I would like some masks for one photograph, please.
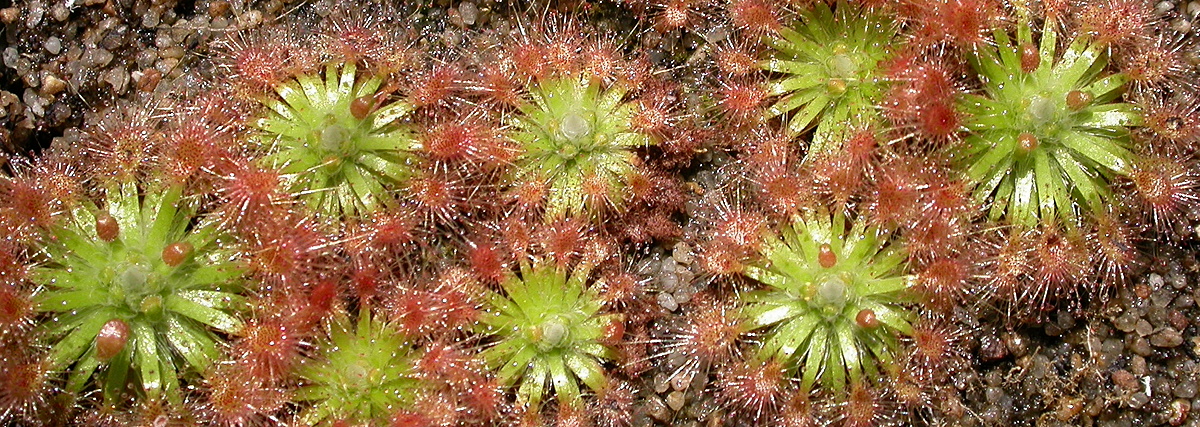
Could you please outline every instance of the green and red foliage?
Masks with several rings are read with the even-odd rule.
[[[6,160],[0,179],[0,424],[200,422],[230,427],[287,424],[428,426],[547,425],[626,427],[646,418],[653,377],[661,372],[696,407],[712,404],[725,419],[790,426],[874,426],[918,419],[962,397],[948,378],[968,364],[962,315],[1026,320],[1100,300],[1144,264],[1142,250],[1155,238],[1181,244],[1200,200],[1198,95],[1184,47],[1140,0],[1042,1],[1033,6],[989,0],[821,1],[667,0],[626,5],[642,19],[635,34],[617,34],[583,20],[613,11],[601,2],[562,2],[536,12],[479,8],[475,25],[421,27],[431,6],[342,5],[231,32],[200,66],[183,68],[205,88],[118,102],[87,125],[79,144]],[[666,289],[667,280],[632,264],[663,258],[669,249],[684,293]],[[674,304],[655,302],[653,296],[685,296]],[[689,395],[704,382],[709,401]],[[461,22],[465,3],[448,10]]]

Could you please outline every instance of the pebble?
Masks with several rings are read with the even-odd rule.
[[[1103,420],[1097,425],[1100,427],[1134,427],[1133,421],[1127,418],[1123,417],[1113,420]]]
[[[135,71],[132,76],[138,89],[144,92],[153,92],[161,80],[163,74],[154,68],[148,68],[141,71]]]
[[[158,26],[160,22],[161,17],[161,13],[156,9],[150,9],[146,14],[142,15],[142,19],[141,26],[144,28],[154,28]]]
[[[1112,320],[1113,326],[1120,331],[1128,333],[1134,330],[1138,322],[1138,317],[1127,311],[1128,312],[1123,313]]]
[[[0,90],[0,117],[4,117],[3,113],[6,114],[9,108],[13,108],[14,106],[19,108],[19,104],[20,100],[16,95],[8,91]]]
[[[1175,396],[1181,398],[1190,399],[1196,396],[1197,390],[1197,381],[1189,379],[1176,384],[1172,391]]]
[[[1058,312],[1056,318],[1057,322],[1056,323],[1059,328],[1065,331],[1070,330],[1074,327],[1076,323],[1074,317],[1067,310],[1062,310]]]
[[[9,68],[16,68],[21,58],[19,52],[15,49],[17,48],[9,46],[11,47],[6,48],[0,56],[2,59],[4,65]]]
[[[155,68],[163,74],[169,76],[177,74],[177,66],[180,60],[173,58],[164,58],[156,62]]]
[[[1185,309],[1193,307],[1195,303],[1194,297],[1190,294],[1185,293],[1178,296],[1172,304],[1173,307],[1181,309]]]
[[[255,10],[251,10],[238,16],[238,27],[242,29],[248,29],[256,27],[262,24],[263,20],[263,15],[261,11]]]
[[[662,35],[656,31],[646,31],[643,35],[640,41],[642,47],[647,49],[651,49],[659,45],[662,39]]]
[[[1150,343],[1156,347],[1167,348],[1173,348],[1182,344],[1183,340],[1183,336],[1174,328],[1168,327],[1150,337]]]
[[[672,294],[675,299],[678,304],[684,304],[688,303],[691,299],[697,292],[696,288],[689,286],[685,286]]]
[[[1125,391],[1132,391],[1140,388],[1140,384],[1134,375],[1128,371],[1123,369],[1119,369],[1111,374],[1111,379],[1114,385]]]
[[[1104,341],[1102,345],[1103,346],[1101,351],[1106,354],[1119,355],[1123,346],[1122,341],[1116,338],[1111,338]]]
[[[1151,396],[1169,396],[1172,392],[1172,384],[1170,380],[1162,376],[1155,376],[1150,385],[1152,391]]]
[[[1028,370],[1029,377],[1030,377],[1036,380],[1040,380],[1045,379],[1051,368],[1050,365],[1050,361],[1044,354],[1035,354],[1030,361],[1030,366]]]
[[[167,31],[160,30],[154,39],[154,46],[158,49],[165,49],[173,45],[173,41],[171,36],[169,32]]]
[[[692,281],[695,277],[695,273],[694,273],[687,267],[683,265],[679,265],[675,272],[679,282],[681,288],[685,288],[690,285]]]
[[[90,48],[83,52],[81,59],[85,67],[102,67],[108,65],[113,59],[113,54],[106,49],[98,48]]]
[[[43,44],[43,48],[52,55],[56,55],[61,53],[62,49],[61,40],[57,37],[51,35]]]
[[[960,390],[965,390],[975,385],[979,380],[979,373],[974,370],[953,370],[958,372],[954,373],[951,379],[951,383],[954,389]]]
[[[1155,13],[1160,15],[1165,14],[1171,11],[1175,8],[1175,4],[1173,2],[1164,0],[1159,2],[1155,4]]]
[[[1146,362],[1145,358],[1139,355],[1134,355],[1130,360],[1128,368],[1131,373],[1137,376],[1141,377],[1147,375],[1148,371]]]
[[[136,54],[135,61],[139,67],[144,68],[152,67],[159,57],[156,48],[148,48]]]
[[[37,88],[40,84],[40,73],[35,72],[32,67],[32,64],[27,60],[23,59],[18,63],[17,72],[21,74],[22,81],[24,82],[28,89]]]
[[[1006,397],[1006,393],[1002,389],[998,387],[989,387],[985,392],[986,401],[996,403],[1002,400]]]
[[[207,11],[208,15],[213,18],[218,18],[226,16],[230,12],[231,8],[230,2],[223,0],[216,1],[210,2]]]
[[[659,280],[664,291],[671,292],[678,290],[681,283],[677,274],[678,270],[678,265],[672,256],[662,259],[662,260],[659,266]]]
[[[174,59],[178,59],[183,57],[186,51],[182,48],[177,46],[173,46],[163,50],[159,52],[159,56],[163,58]]]
[[[725,40],[729,36],[730,32],[730,27],[723,25],[716,25],[711,28],[705,35],[706,40],[710,43],[717,43]]]
[[[658,304],[665,309],[672,312],[678,309],[679,305],[672,294],[665,292],[659,292],[656,298]]]
[[[63,91],[67,86],[66,82],[51,73],[46,72],[42,77],[41,85],[43,93],[47,95],[55,95]]]
[[[1137,298],[1137,300],[1131,301],[1131,306],[1137,306],[1141,305],[1142,301],[1150,296],[1152,289],[1149,285],[1142,283],[1134,286],[1133,289],[1133,293]]]
[[[58,126],[63,124],[71,115],[71,108],[65,103],[61,101],[58,101],[53,103],[47,118],[50,126]]]
[[[1001,411],[1001,409],[997,405],[991,405],[979,415],[980,420],[986,425],[1004,425],[1007,418]]]
[[[988,371],[983,380],[985,384],[992,387],[997,387],[1001,385],[1004,381],[1004,374],[998,370]]]
[[[1051,322],[1045,324],[1044,329],[1045,334],[1049,336],[1056,337],[1060,336],[1066,331],[1056,323]]]
[[[1167,326],[1168,316],[1168,311],[1164,308],[1159,306],[1149,307],[1144,318],[1152,325],[1151,333],[1157,332],[1162,327]]]
[[[660,263],[659,267],[659,271],[663,273],[674,274],[677,270],[678,265],[673,256],[671,257],[663,258]]]
[[[1192,405],[1189,401],[1182,399],[1177,399],[1172,402],[1168,410],[1168,423],[1173,426],[1180,426],[1187,420]]]
[[[43,98],[32,88],[26,88],[23,94],[22,99],[28,109],[29,112],[36,116],[45,116],[45,108],[48,102]]]
[[[1184,288],[1187,286],[1187,282],[1186,277],[1182,274],[1172,273],[1167,279],[1171,286],[1175,289],[1179,290]]]
[[[670,381],[671,388],[677,391],[685,391],[690,384],[692,379],[695,375],[693,370],[688,370],[677,373],[673,376]]]
[[[1140,408],[1150,402],[1150,397],[1142,392],[1137,392],[1132,395],[1129,400],[1129,406],[1133,408]]]
[[[1114,361],[1120,358],[1122,346],[1118,341],[1114,347],[1108,347],[1109,341],[1116,341],[1114,340],[1109,340],[1092,348],[1101,349],[1094,354],[1094,361],[1097,369],[1106,369],[1113,365]],[[1108,351],[1113,348],[1116,349],[1113,351]]]
[[[673,272],[662,272],[662,274],[658,276],[659,283],[663,292],[668,293],[672,293],[678,291],[680,288],[680,284],[679,277]]]
[[[19,7],[10,7],[8,8],[0,9],[0,22],[3,22],[5,24],[10,24],[14,22],[19,18],[21,13]]]
[[[62,22],[67,20],[70,16],[70,9],[67,8],[66,5],[60,3],[54,6],[51,11],[51,15],[54,20],[58,22]]]
[[[129,73],[122,67],[116,67],[104,73],[102,80],[110,85],[116,94],[120,94],[124,92],[130,79]]]
[[[674,411],[678,411],[683,408],[686,402],[685,396],[683,392],[678,391],[674,391],[667,396],[666,401],[667,405]]]
[[[459,16],[463,23],[468,26],[471,26],[475,24],[479,16],[479,10],[473,2],[462,2],[458,7]]]
[[[986,362],[997,361],[1003,359],[1008,356],[1008,352],[1004,343],[997,337],[993,334],[984,334],[980,339],[980,346],[979,353],[982,360]]]
[[[652,417],[660,421],[665,422],[669,419],[671,414],[668,410],[668,408],[661,398],[656,395],[651,395],[646,398],[646,409],[648,414]]]
[[[667,357],[667,366],[673,370],[681,366],[690,359],[687,356],[680,352],[671,352]]]
[[[688,406],[686,413],[689,417],[699,420],[707,420],[714,412],[720,408],[720,404],[716,400],[711,397],[703,398],[703,396],[701,401],[697,403]]]
[[[670,378],[668,374],[664,373],[659,373],[654,376],[653,381],[653,385],[655,392],[660,394],[666,392],[670,387]]]
[[[677,242],[672,249],[672,257],[678,264],[687,265],[693,264],[694,258],[691,246],[687,242]]]
[[[1134,331],[1140,336],[1146,336],[1152,333],[1154,330],[1153,326],[1145,319],[1139,319],[1134,327]]]
[[[1060,399],[1055,414],[1056,418],[1060,421],[1066,422],[1076,417],[1084,408],[1084,400],[1077,397],[1065,397]]]
[[[1147,281],[1148,285],[1153,289],[1158,289],[1162,287],[1164,283],[1164,278],[1160,275],[1155,273],[1151,273]]]
[[[1175,292],[1169,288],[1163,288],[1152,293],[1151,300],[1153,307],[1151,308],[1162,308],[1167,306],[1175,298],[1176,292]]]
[[[25,25],[26,27],[32,29],[36,27],[41,21],[45,13],[45,5],[40,1],[32,1],[26,6]]]
[[[1009,395],[1002,390],[997,388],[990,388],[984,393],[991,405],[985,412],[984,419],[986,425],[999,425],[1008,424],[1004,421],[1010,417],[1013,410],[1013,397]]]
[[[1196,361],[1189,358],[1183,358],[1181,359],[1177,359],[1173,361],[1178,363],[1171,363],[1169,366],[1170,371],[1174,373],[1178,376],[1193,375],[1200,373],[1200,365],[1198,365]]]

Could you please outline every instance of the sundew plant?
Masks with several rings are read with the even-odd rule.
[[[514,116],[515,131],[512,136],[524,151],[517,161],[519,179],[547,183],[546,215],[548,219],[570,216],[594,217],[604,210],[620,209],[624,203],[624,188],[635,173],[638,159],[633,150],[656,142],[650,135],[638,131],[631,126],[635,105],[625,100],[627,90],[618,86],[605,88],[598,82],[587,78],[566,76],[535,83],[528,93],[532,101],[520,107],[520,115]]]
[[[878,228],[849,223],[843,214],[814,213],[798,219],[790,226],[782,228],[778,237],[769,237],[762,250],[762,262],[747,268],[746,275],[766,285],[765,289],[745,294],[744,314],[752,328],[765,328],[760,357],[782,359],[795,366],[803,388],[809,389],[817,382],[836,389],[879,373],[878,361],[889,361],[896,353],[901,335],[911,332],[912,313],[905,306],[910,279],[902,272],[905,254],[889,242],[889,235]]]
[[[217,333],[236,334],[244,324],[236,312],[244,303],[239,293],[243,273],[219,240],[220,231],[210,225],[195,226],[194,208],[177,186],[143,195],[135,183],[111,186],[103,205],[87,203],[73,211],[70,220],[51,231],[53,237],[42,248],[48,260],[32,272],[31,279],[46,288],[35,297],[39,310],[51,313],[55,322],[44,324],[44,334],[51,339],[50,367],[67,371],[66,389],[78,392],[89,387],[93,373],[100,376],[105,399],[111,403],[122,396],[129,380],[138,385],[139,392],[150,399],[166,399],[177,405],[182,400],[181,378],[204,370],[219,358],[222,340]]]
[[[822,2],[800,16],[794,28],[780,28],[778,36],[767,37],[767,43],[772,49],[769,57],[760,64],[763,69],[783,75],[767,84],[769,93],[781,97],[767,112],[768,116],[787,116],[787,131],[795,135],[815,127],[809,151],[818,153],[834,149],[836,145],[826,148],[830,144],[836,144],[848,136],[847,131],[875,124],[880,119],[876,105],[883,96],[887,83],[880,68],[881,63],[891,56],[898,30],[894,21],[886,18],[880,12],[838,1],[836,8]]]
[[[302,413],[301,420],[307,425],[330,425],[340,421],[371,424],[386,422],[397,412],[414,404],[420,390],[420,382],[415,378],[410,343],[399,331],[366,309],[361,311],[356,322],[342,316],[332,323],[328,337],[319,341],[314,357],[303,361],[297,370],[303,384],[296,392],[296,400],[313,402],[314,406]]]
[[[523,266],[519,276],[513,276],[503,282],[504,294],[491,294],[488,312],[482,320],[487,332],[498,340],[483,352],[484,359],[499,369],[497,375],[505,384],[516,385],[518,401],[536,406],[554,396],[561,402],[571,405],[580,404],[583,389],[580,383],[594,391],[605,390],[607,379],[602,363],[615,357],[614,351],[602,342],[607,327],[621,321],[619,315],[601,313],[602,304],[594,288],[588,286],[590,268],[579,267],[569,271],[565,267],[547,262]]]
[[[283,172],[291,188],[314,209],[334,217],[347,217],[366,213],[391,204],[398,184],[410,175],[410,151],[415,149],[417,143],[409,129],[398,121],[414,109],[404,101],[385,102],[386,93],[379,93],[382,78],[362,75],[355,64],[328,64],[322,73],[302,74],[274,88],[278,98],[269,97],[261,100],[265,116],[255,121],[254,126],[262,130],[267,153],[262,162]]]
[[[1034,45],[1032,28],[1020,25],[1015,40],[1002,31],[995,32],[995,46],[980,48],[971,61],[984,83],[984,94],[964,96],[961,107],[968,116],[966,127],[973,132],[965,140],[964,166],[968,175],[978,183],[975,193],[977,200],[991,203],[991,219],[1007,218],[1013,223],[1030,226],[1052,218],[1074,222],[1078,216],[1101,212],[1112,200],[1109,184],[1116,176],[1129,174],[1133,157],[1129,127],[1141,124],[1141,113],[1135,105],[1118,101],[1129,78],[1123,74],[1106,74],[1109,49],[1086,36],[1060,41],[1056,21],[1047,21],[1043,27],[1039,44]]]

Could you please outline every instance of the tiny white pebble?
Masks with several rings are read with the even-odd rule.
[[[673,311],[677,310],[679,306],[672,294],[664,292],[657,294],[657,300],[658,304],[669,311]]]
[[[1156,4],[1155,8],[1155,12],[1159,14],[1164,14],[1175,8],[1173,4],[1169,1],[1161,1]]]
[[[1185,33],[1191,30],[1191,22],[1183,18],[1178,18],[1171,21],[1170,26],[1171,30],[1181,33]]]
[[[61,52],[61,40],[57,37],[50,37],[44,42],[43,46],[50,54],[56,55]]]
[[[479,11],[473,2],[464,2],[458,6],[459,15],[465,25],[470,26],[475,24],[479,15]]]

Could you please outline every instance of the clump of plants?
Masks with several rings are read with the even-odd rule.
[[[975,317],[1021,326],[1057,309],[1083,310],[1141,265],[1142,242],[1170,234],[1200,201],[1196,164],[1195,75],[1161,34],[1150,34],[1149,11],[1130,1],[1025,4],[972,0],[832,1],[680,0],[650,4],[552,4],[529,11],[459,5],[446,9],[346,4],[237,31],[180,67],[208,88],[120,101],[85,129],[84,141],[5,161],[0,181],[0,424],[199,423],[222,425],[627,425],[699,423],[856,426],[950,421],[961,415],[941,410],[971,394],[949,383],[975,361],[963,348]],[[651,23],[632,38],[584,19],[628,12]]]
[[[178,148],[189,144],[219,152],[227,141],[218,134],[183,133],[167,137],[153,133],[158,126],[170,126],[133,108],[126,114],[110,110],[102,123],[88,133],[85,144],[74,151],[58,150],[5,180],[4,223],[12,225],[5,233],[25,246],[21,281],[36,285],[36,292],[26,299],[28,321],[36,321],[37,327],[23,331],[29,340],[47,346],[46,354],[32,353],[46,372],[65,372],[62,388],[71,394],[100,389],[105,406],[122,407],[132,396],[155,405],[181,405],[186,384],[218,360],[227,335],[239,332],[243,326],[245,271],[237,261],[223,230],[201,216],[203,185],[176,179],[189,175],[181,165],[206,162]],[[85,158],[90,167],[75,169]],[[13,221],[23,216],[30,220]]]

